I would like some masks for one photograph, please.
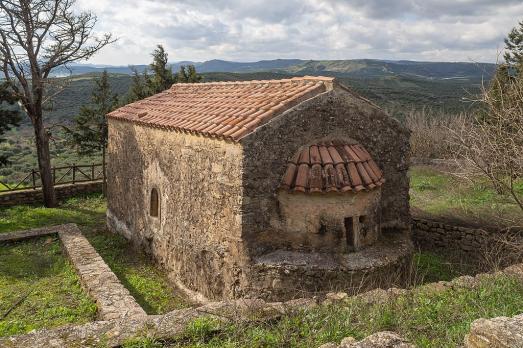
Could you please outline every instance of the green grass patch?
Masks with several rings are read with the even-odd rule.
[[[440,281],[449,281],[455,278],[464,275],[471,274],[475,271],[470,266],[459,263],[453,262],[449,259],[440,255],[425,251],[416,253],[413,255],[413,259],[415,272],[415,278],[413,281],[417,284],[421,284]]]
[[[340,342],[342,338],[349,336],[360,339],[378,331],[389,330],[395,331],[420,347],[454,347],[462,345],[465,334],[469,331],[471,322],[479,318],[488,318],[500,316],[512,316],[523,312],[523,284],[516,279],[506,276],[498,276],[483,281],[474,289],[455,288],[437,292],[421,288],[411,293],[385,303],[375,304],[367,304],[356,298],[351,298],[343,304],[333,305],[298,311],[275,322],[244,324],[222,324],[207,321],[202,324],[201,319],[190,324],[177,341],[168,345],[170,347],[316,347],[328,342]]]
[[[78,278],[73,268],[67,261],[61,251],[59,242],[55,236],[49,236],[16,243],[6,243],[0,244],[0,336],[5,336],[29,332],[34,329],[54,327],[70,323],[80,324],[94,320],[96,315],[96,305],[81,289]],[[14,308],[5,317],[1,319],[10,308]],[[15,304],[21,300],[20,305]]]
[[[35,205],[23,205],[0,209],[0,233],[67,223],[76,223],[94,247],[147,313],[152,314],[159,314],[183,307],[189,306],[182,298],[170,285],[166,275],[157,268],[149,258],[130,244],[125,238],[107,231],[105,227],[106,200],[99,194],[90,195],[72,198],[65,201],[57,208],[50,209]]]
[[[455,218],[476,223],[497,224],[506,224],[523,223],[523,217],[519,208],[509,197],[497,194],[486,179],[479,179],[475,183],[461,179],[427,166],[413,166],[410,171],[410,202],[412,207],[430,215]],[[518,182],[515,186],[523,193],[523,182]]]
[[[4,208],[0,208],[0,233],[10,232],[19,230],[70,223],[76,223],[84,230],[91,230],[99,227],[101,223],[104,225],[106,205],[105,200],[99,193],[87,196],[71,198],[65,201],[57,208],[46,208],[40,205],[21,205]]]
[[[410,186],[415,192],[434,191],[436,192],[447,186],[451,183],[451,178],[448,176],[426,167],[414,167],[410,173]]]

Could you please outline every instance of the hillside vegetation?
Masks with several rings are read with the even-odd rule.
[[[469,110],[472,104],[466,101],[480,91],[482,73],[488,73],[491,65],[485,65],[484,69],[470,63],[437,63],[391,62],[367,60],[343,61],[319,61],[278,60],[253,63],[220,63],[223,61],[209,61],[202,65],[204,81],[233,81],[286,78],[298,75],[325,75],[338,77],[341,82],[382,107],[401,120],[412,109],[429,109],[452,114]],[[73,70],[81,68],[85,71],[96,71],[81,75],[73,75],[68,81],[65,88],[53,101],[45,111],[45,121],[52,133],[51,154],[53,165],[58,166],[82,163],[101,162],[99,156],[79,157],[70,144],[66,143],[62,126],[69,126],[82,105],[89,103],[95,77],[99,76],[99,68],[76,65]],[[10,156],[13,164],[0,169],[0,179],[12,183],[21,179],[36,166],[33,132],[28,120],[24,118],[23,125],[7,134],[8,141],[1,145],[0,151]],[[120,96],[123,104],[131,82],[130,75],[112,73],[110,77],[110,83],[114,92]],[[229,70],[237,69],[243,72],[204,72],[208,68],[219,70],[225,66]],[[461,78],[451,78],[443,77],[455,74]]]

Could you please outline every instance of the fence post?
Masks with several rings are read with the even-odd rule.
[[[36,188],[35,175],[35,171],[33,168],[31,173],[32,175],[33,190],[37,189]]]
[[[75,180],[76,168],[75,163],[73,163],[73,167],[72,178],[72,184],[75,184]]]
[[[95,165],[96,164],[92,163],[91,168],[91,180],[93,180],[94,182],[95,178]]]
[[[53,169],[53,186],[57,185],[56,184],[56,167],[51,168]]]

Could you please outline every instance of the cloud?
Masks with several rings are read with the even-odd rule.
[[[244,61],[279,58],[326,59],[378,58],[395,59],[461,61],[494,61],[508,31],[523,18],[523,3],[519,0],[280,0],[257,1],[253,0],[78,0],[77,8],[94,12],[99,18],[98,32],[111,32],[121,39],[90,60],[94,63],[136,64],[149,62],[151,52],[158,43],[164,44],[172,60],[192,60],[199,61],[216,58]]]

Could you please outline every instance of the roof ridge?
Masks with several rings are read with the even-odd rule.
[[[335,77],[319,76],[311,76],[307,75],[305,76],[299,76],[290,78],[276,79],[257,80],[237,81],[214,81],[210,82],[188,83],[176,83],[172,85],[169,89],[174,89],[178,87],[193,86],[210,86],[219,85],[217,86],[226,85],[242,85],[255,84],[274,83],[278,83],[300,81],[308,81],[331,82],[335,80]]]
[[[236,141],[251,133],[277,115],[282,113],[311,98],[333,89],[333,78],[305,76],[278,80],[266,80],[181,84],[176,84],[168,90],[144,99],[119,108],[108,114],[109,117],[137,123],[142,125],[203,135]]]

